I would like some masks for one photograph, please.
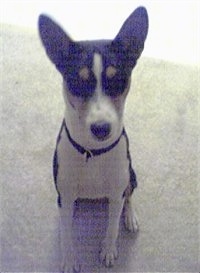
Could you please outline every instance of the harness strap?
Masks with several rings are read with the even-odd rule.
[[[137,182],[136,175],[132,166],[132,162],[130,153],[129,148],[129,141],[128,137],[124,128],[123,128],[122,132],[119,137],[114,143],[107,147],[99,149],[94,149],[88,150],[83,147],[73,140],[66,125],[65,120],[63,120],[57,139],[55,153],[54,151],[53,164],[53,173],[55,185],[58,195],[58,206],[61,207],[61,197],[59,191],[57,187],[57,178],[59,166],[58,162],[57,153],[57,148],[61,138],[61,134],[64,128],[70,142],[75,149],[80,153],[84,155],[85,153],[86,157],[86,162],[88,162],[88,159],[93,157],[91,156],[100,156],[100,155],[110,151],[111,150],[118,144],[122,136],[124,136],[126,141],[127,151],[127,158],[129,162],[129,167],[131,192],[129,193],[131,194],[137,186]],[[124,191],[123,197],[125,196],[125,192]]]
[[[87,160],[93,156],[98,156],[102,154],[106,153],[113,149],[119,142],[123,134],[124,136],[125,132],[124,127],[122,131],[122,132],[117,140],[109,146],[104,148],[98,149],[86,149],[79,144],[72,138],[66,125],[65,120],[63,120],[62,128],[63,127],[64,127],[69,140],[74,148],[80,153],[84,155],[85,153],[86,157],[86,162],[89,161]]]

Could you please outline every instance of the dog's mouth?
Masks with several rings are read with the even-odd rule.
[[[94,139],[101,142],[105,141],[109,139],[111,135],[111,124],[106,122],[97,122],[99,123],[95,123],[91,124],[90,129],[92,136]]]

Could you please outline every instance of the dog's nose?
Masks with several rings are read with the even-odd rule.
[[[97,123],[93,123],[90,128],[93,135],[99,140],[103,140],[110,134],[111,130],[111,125],[109,123],[99,122]]]

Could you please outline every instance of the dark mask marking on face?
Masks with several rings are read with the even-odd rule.
[[[66,67],[64,75],[63,75],[66,82],[69,90],[73,96],[75,96],[80,97],[85,99],[92,96],[95,90],[96,86],[96,79],[94,74],[92,70],[93,59],[93,55],[92,52],[86,50],[80,46],[79,45],[78,49],[74,47],[77,47],[77,43],[75,46],[69,49],[69,54],[66,63]]]
[[[122,95],[128,86],[130,75],[131,77],[131,72],[133,67],[129,67],[127,60],[126,52],[123,51],[123,47],[118,46],[111,43],[111,44],[106,47],[103,56],[104,56],[103,61],[104,59],[103,64],[104,68],[102,74],[102,86],[103,92],[107,95],[111,97],[116,97]]]

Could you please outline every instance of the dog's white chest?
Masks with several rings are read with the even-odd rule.
[[[80,164],[79,173],[77,173],[77,178],[75,183],[77,183],[77,193],[78,197],[85,198],[99,198],[107,195],[109,183],[107,182],[108,180],[108,176],[107,172],[104,172],[105,165],[101,158],[95,158],[91,157],[87,162],[84,162],[82,166]]]
[[[110,197],[117,192],[123,192],[128,185],[129,181],[129,168],[128,170],[129,163],[127,157],[125,139],[121,138],[120,142],[115,148],[108,152],[98,156],[93,156],[87,159],[86,156],[79,153],[74,148],[66,137],[65,137],[63,133],[57,149],[58,153],[58,173],[59,177],[58,182],[58,188],[62,192],[67,192],[67,194],[74,194],[76,198],[90,198],[92,199],[106,197]]]

